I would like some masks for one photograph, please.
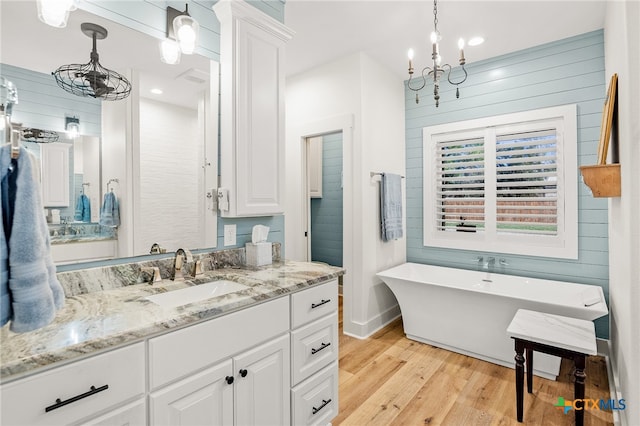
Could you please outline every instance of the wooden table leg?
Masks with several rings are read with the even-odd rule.
[[[515,358],[516,368],[515,366],[516,382],[516,393],[517,415],[517,421],[522,423],[523,419],[523,403],[524,367],[524,363],[525,359],[523,355],[525,345],[524,341],[516,338],[515,341],[515,349],[516,353]]]
[[[526,361],[527,383],[527,389],[528,393],[532,393],[533,381],[533,350],[530,348],[526,348]]]
[[[585,390],[585,383],[586,375],[584,371],[585,369],[585,355],[579,355],[574,357],[575,369],[574,377],[575,375],[574,396],[575,400],[583,400],[576,403],[575,418],[576,426],[583,426],[584,422],[584,416],[585,406],[584,402]]]

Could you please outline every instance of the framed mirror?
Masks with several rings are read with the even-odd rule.
[[[81,149],[71,140],[69,175],[75,177],[78,163],[73,153],[94,151],[95,161],[83,161],[81,183],[69,180],[69,204],[61,217],[70,218],[80,195],[87,195],[91,204],[91,224],[98,218],[105,193],[113,190],[119,202],[120,223],[117,227],[117,240],[112,240],[110,251],[95,250],[89,242],[77,241],[63,248],[53,246],[54,253],[64,251],[64,256],[57,256],[60,263],[148,254],[154,242],[170,252],[182,246],[193,249],[215,247],[217,219],[212,197],[206,197],[217,185],[218,64],[200,55],[182,55],[179,65],[168,65],[160,61],[160,40],[81,9],[73,11],[65,28],[53,28],[39,21],[35,1],[1,2],[1,20],[0,73],[20,73],[24,78],[17,82],[19,104],[14,107],[13,120],[27,126],[58,132],[64,138],[59,143],[69,143],[65,131],[65,117],[79,118]],[[70,95],[56,85],[51,73],[61,65],[88,63],[93,41],[79,30],[84,21],[100,25],[109,31],[106,38],[97,42],[100,64],[126,76],[134,86],[129,97],[119,101],[104,101]],[[164,7],[153,5],[161,14]],[[93,173],[91,180],[84,176]]]

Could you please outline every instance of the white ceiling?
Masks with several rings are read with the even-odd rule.
[[[433,28],[433,1],[375,0],[287,0],[285,7],[285,23],[297,33],[287,46],[286,74],[290,76],[352,53],[363,51],[386,66],[402,80],[407,78],[407,50],[412,47],[417,52],[414,61],[417,70],[427,65],[430,58],[429,35]],[[80,10],[71,12],[67,28],[58,29],[47,26],[37,19],[35,1],[14,1],[0,0],[0,61],[49,74],[62,64],[88,62],[92,41],[79,30],[81,22],[94,22],[107,28],[110,36],[97,42],[102,65],[120,72],[129,68],[141,70],[141,91],[145,97],[152,86],[160,87],[166,92],[161,99],[184,105],[193,105],[196,94],[204,88],[177,76],[192,68],[208,71],[209,61],[197,55],[183,55],[181,65],[169,66],[159,61],[159,40]],[[464,48],[469,63],[594,30],[603,27],[606,1],[586,0],[561,1],[527,0],[483,1],[479,0],[440,0],[438,4],[439,29],[442,35],[441,50],[444,62],[457,63],[457,41],[459,37],[483,36],[486,40],[482,46]]]
[[[428,65],[431,58],[429,37],[433,27],[433,1],[371,0],[287,0],[285,11],[285,24],[297,33],[287,46],[287,75],[293,75],[355,52],[362,51],[386,66],[400,78],[406,79],[408,65],[407,52],[410,47],[415,50],[414,65],[418,70]],[[438,27],[442,37],[440,47],[443,63],[458,64],[457,40],[461,37],[467,39],[477,35],[485,37],[485,43],[481,46],[465,48],[465,57],[469,63],[595,30],[603,27],[606,1],[586,0],[561,1],[541,0],[512,0],[498,1],[466,0],[439,0],[438,5]]]

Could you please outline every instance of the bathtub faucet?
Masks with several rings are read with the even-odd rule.
[[[484,262],[483,267],[484,269],[490,272],[491,272],[494,270],[495,266],[495,257],[490,257]]]

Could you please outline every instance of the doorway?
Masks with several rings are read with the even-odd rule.
[[[309,216],[308,230],[308,253],[307,258],[312,261],[321,262],[340,267],[344,266],[343,251],[343,187],[343,131],[338,131],[307,138],[306,142],[307,150],[307,175],[308,189],[307,196]]]

